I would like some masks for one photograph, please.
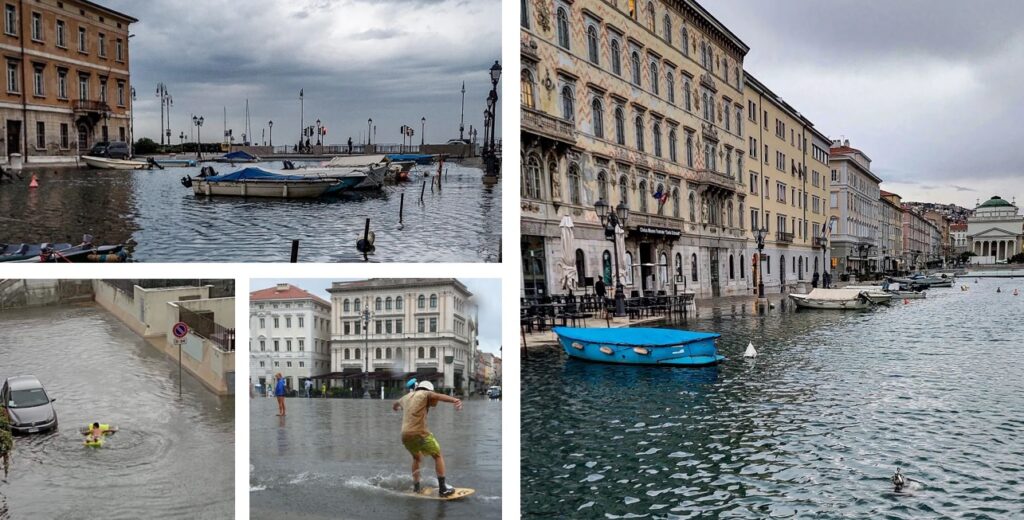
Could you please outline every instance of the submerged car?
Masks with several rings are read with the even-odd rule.
[[[501,396],[501,386],[491,386],[487,392],[487,396],[491,399],[499,399]]]
[[[44,432],[56,429],[58,424],[56,412],[52,403],[56,400],[49,397],[39,380],[34,376],[17,376],[6,380],[0,392],[0,405],[8,418],[13,433],[35,433]]]

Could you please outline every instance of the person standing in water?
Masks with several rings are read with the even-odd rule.
[[[413,458],[412,469],[414,492],[420,492],[420,467],[422,456],[427,455],[434,459],[438,483],[438,494],[442,497],[450,496],[456,489],[446,484],[446,467],[439,443],[427,428],[427,414],[430,407],[436,406],[438,402],[452,403],[458,411],[462,409],[462,403],[459,399],[435,392],[432,383],[424,381],[416,384],[415,389],[394,403],[393,411],[403,410],[403,417],[401,434],[402,442]]]
[[[278,416],[286,416],[285,400],[286,386],[285,381],[281,373],[275,374],[276,382],[275,395],[277,399],[279,410]]]

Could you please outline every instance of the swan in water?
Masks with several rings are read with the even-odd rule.
[[[758,354],[751,342],[748,342],[748,345],[744,354],[744,357],[749,358],[753,358],[757,356]]]

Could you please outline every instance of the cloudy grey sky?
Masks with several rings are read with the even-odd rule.
[[[466,125],[480,129],[490,84],[488,69],[500,56],[500,0],[152,0],[102,0],[103,4],[138,18],[140,22],[131,26],[131,67],[138,98],[136,102],[136,137],[150,136],[159,142],[160,104],[155,92],[157,83],[165,82],[175,101],[170,115],[174,143],[180,132],[191,132],[191,114],[204,115],[203,142],[221,140],[223,133],[223,107],[227,107],[228,125],[241,140],[246,97],[250,101],[251,124],[257,140],[268,121],[274,120],[274,144],[294,144],[299,139],[300,123],[299,90],[305,90],[305,119],[308,126],[320,118],[328,128],[328,143],[339,144],[351,136],[357,144],[367,132],[367,119],[372,118],[377,128],[377,143],[400,143],[399,129],[404,123],[415,128],[414,143],[420,143],[421,118],[426,117],[426,142],[443,142],[458,136],[462,81],[466,83]]]
[[[474,296],[479,305],[480,335],[479,333],[480,350],[501,356],[501,279],[473,279],[459,278]],[[330,301],[330,295],[327,290],[334,281],[347,281],[354,280],[345,278],[329,279],[288,278],[284,279],[253,279],[250,283],[250,290],[254,291],[271,287],[279,283],[289,283]]]
[[[1016,0],[980,0],[969,2],[942,0],[785,0],[715,0],[702,3],[751,47],[744,67],[813,121],[822,132],[833,138],[845,137],[872,158],[874,172],[884,180],[883,188],[901,194],[905,199],[957,203],[969,207],[996,194],[1024,202],[1024,148],[1021,144],[1021,123],[1024,119],[1024,29],[1019,22],[1024,15],[1024,3]]]

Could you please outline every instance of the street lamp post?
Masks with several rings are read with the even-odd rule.
[[[425,124],[426,118],[422,116],[421,121],[421,148],[420,152],[422,153],[422,147],[424,146],[425,142]]]
[[[827,248],[828,238],[824,236],[821,237],[822,251],[822,280],[823,288],[828,288],[828,283],[826,285],[828,264],[827,263]]]
[[[274,124],[272,120],[271,119],[268,123],[269,129],[269,144],[272,148],[273,146],[273,138],[272,140],[273,134],[272,135],[273,128],[273,124]]]
[[[619,275],[620,271],[618,246],[616,232],[617,228],[624,228],[628,220],[629,212],[628,206],[620,202],[613,213],[610,209],[610,205],[602,199],[594,203],[594,208],[598,215],[605,232],[605,239],[613,241],[613,247],[615,267],[615,292],[614,296],[615,302],[614,317],[626,317],[624,288]]]
[[[372,118],[368,118],[368,126],[367,139],[366,143],[367,145],[368,146],[372,145],[371,132],[372,122],[373,122]]]
[[[185,135],[183,131],[181,131],[179,136],[180,140],[180,147],[183,152],[183,145],[185,137]]]
[[[365,366],[364,375],[364,391],[363,398],[368,399],[371,397],[369,391],[369,348],[368,343],[369,325],[371,314],[368,307],[364,307],[362,316],[364,327],[364,362]]]
[[[321,136],[322,138],[321,129],[322,127],[320,119],[317,119],[316,124],[316,128],[318,140],[317,141],[317,145],[320,146],[322,145],[322,141]]]
[[[764,243],[768,230],[763,227],[756,230],[755,235],[758,252],[757,270],[758,276],[758,298],[761,299],[765,298],[764,291],[763,274],[761,265],[763,261],[763,255]]]
[[[486,150],[484,158],[485,166],[485,174],[488,176],[497,176],[500,170],[495,141],[496,104],[498,100],[497,85],[500,79],[502,69],[499,62],[497,60],[490,69],[490,77],[492,84],[492,89],[488,96],[488,115],[486,123],[488,126],[485,128]]]
[[[201,116],[193,116],[193,123],[197,129],[197,134],[196,153],[197,159],[202,159],[201,152],[201,128],[204,122],[204,118]]]

